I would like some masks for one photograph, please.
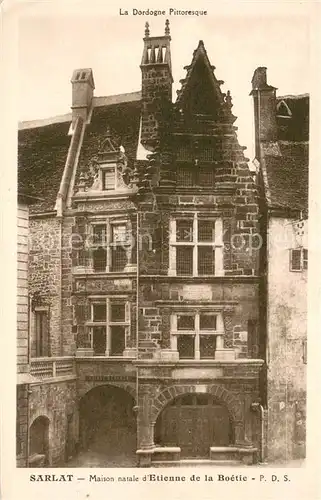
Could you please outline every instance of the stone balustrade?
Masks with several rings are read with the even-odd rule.
[[[42,358],[37,358],[31,359],[30,364],[30,374],[35,377],[42,379],[47,378],[62,377],[71,375],[75,375],[75,361],[73,357],[44,357]]]

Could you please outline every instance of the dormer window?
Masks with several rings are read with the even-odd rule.
[[[281,100],[277,105],[277,116],[281,118],[290,118],[292,117],[292,113],[287,103],[283,100]]]
[[[117,183],[116,175],[117,171],[116,170],[116,166],[112,166],[108,167],[105,167],[102,171],[102,189],[108,191],[112,191],[116,189]]]

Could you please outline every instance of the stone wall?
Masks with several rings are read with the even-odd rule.
[[[69,452],[76,446],[78,439],[78,413],[76,384],[75,380],[68,380],[59,382],[51,381],[30,385],[29,408],[29,428],[38,417],[47,417],[49,421],[49,466],[57,466],[61,465],[65,462],[67,451],[66,449],[68,441]],[[69,426],[69,436],[67,436],[68,428],[68,420],[73,423]]]
[[[28,212],[28,206],[24,205],[20,203],[18,208],[17,231],[17,240],[18,245],[17,250],[17,277],[18,281],[17,294],[17,373],[26,373],[28,370],[28,321],[29,311],[28,288],[28,231],[29,227]]]
[[[49,321],[50,351],[51,356],[58,356],[62,354],[61,321],[61,283],[60,279],[61,273],[61,256],[60,221],[56,218],[34,218],[30,220],[30,231],[29,240],[30,244],[29,259],[29,292],[32,303],[32,309],[36,306],[48,307]],[[30,318],[31,322],[31,342],[35,337],[35,319],[33,313]]]
[[[17,467],[25,467],[27,463],[28,447],[28,386],[25,384],[21,385],[17,385],[16,396],[17,399],[16,403],[17,407],[16,422],[16,453]]]
[[[271,218],[269,222],[268,235],[268,298],[267,321],[268,355],[267,363],[268,425],[268,457],[269,461],[282,460],[305,457],[306,386],[306,366],[304,358],[304,344],[307,338],[307,270],[295,272],[289,270],[290,261],[289,248],[296,248],[300,245],[307,249],[308,235],[307,221],[304,225],[304,230],[298,228],[295,220],[276,218]]]

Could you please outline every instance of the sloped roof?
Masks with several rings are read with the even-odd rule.
[[[20,130],[18,137],[18,191],[22,191],[31,196],[36,196],[43,199],[32,205],[30,212],[46,212],[54,209],[55,204],[67,156],[70,140],[68,134],[70,122],[62,122],[44,126]]]
[[[22,123],[18,135],[18,190],[32,196],[36,196],[42,199],[33,204],[31,208],[31,213],[41,213],[54,210],[57,196],[62,178],[71,138],[68,134],[70,126],[71,115],[65,115],[57,122],[57,117],[50,120]],[[141,104],[139,92],[135,93],[101,98],[94,98],[94,105],[91,122],[86,128],[80,159],[80,165],[85,164],[97,151],[98,142],[104,135],[109,127],[119,135],[128,157],[135,158],[139,134],[140,108]]]
[[[136,101],[114,104],[107,106],[94,107],[90,124],[87,125],[80,156],[79,161],[79,167],[77,173],[76,184],[81,171],[85,170],[91,159],[98,153],[99,145],[106,135],[109,128],[113,135],[117,136],[125,150],[126,155],[130,160],[135,161],[139,138],[140,117],[141,111],[141,101]]]
[[[308,187],[309,175],[308,171],[309,161],[309,146],[307,142],[287,142],[279,141],[278,143],[261,145],[263,156],[262,167],[266,198],[268,206],[272,208],[279,208],[288,210],[301,210],[303,211],[308,209]]]

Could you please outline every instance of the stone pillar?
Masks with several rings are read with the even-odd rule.
[[[252,420],[253,414],[250,409],[251,401],[252,403],[252,398],[251,394],[245,394],[244,399],[244,425],[245,429],[244,442],[246,446],[250,446],[253,444],[252,435],[252,424],[253,426]]]
[[[239,421],[235,421],[234,425],[235,439],[235,445],[238,446],[244,446],[244,422],[241,420],[237,420]]]
[[[154,422],[151,421],[151,390],[149,386],[141,384],[139,388],[139,403],[138,408],[137,431],[137,444],[138,448],[137,453],[139,466],[150,466],[151,462],[152,451],[154,447]]]

